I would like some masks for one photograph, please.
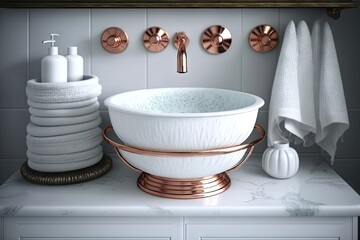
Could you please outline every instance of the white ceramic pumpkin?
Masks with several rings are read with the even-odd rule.
[[[288,140],[281,140],[279,141],[275,141],[273,145],[265,150],[262,157],[262,166],[264,171],[269,175],[275,178],[283,179],[291,177],[295,175],[298,170],[299,166],[299,158],[297,153],[295,149],[290,147]]]

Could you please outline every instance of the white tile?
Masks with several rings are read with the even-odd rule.
[[[27,27],[28,11],[24,9],[0,9],[0,88],[0,108],[26,108],[26,102],[25,89],[27,77],[27,48],[28,34]]]
[[[349,110],[348,112],[350,125],[349,129],[345,132],[343,138],[338,141],[337,145],[337,149],[336,153],[335,158],[360,158],[360,154],[359,139],[358,141],[360,130],[360,111],[359,109],[357,110]]]
[[[21,159],[26,158],[26,127],[29,121],[29,117],[28,110],[0,110],[0,158],[16,158]]]
[[[29,26],[30,36],[30,78],[40,78],[41,74],[41,58],[47,55],[49,44],[42,44],[42,41],[49,39],[49,33],[57,33],[61,35],[56,38],[55,46],[59,46],[59,54],[66,55],[67,47],[72,46],[78,46],[78,54],[82,56],[84,60],[84,73],[87,74],[90,72],[89,66],[90,62],[90,41],[89,10],[85,9],[30,9],[30,22]]]
[[[145,30],[146,10],[142,9],[96,9],[91,11],[92,18],[91,39],[92,63],[92,73],[98,76],[103,89],[100,100],[101,104],[105,98],[117,93],[138,89],[146,88],[146,53],[141,40],[142,34]],[[114,54],[108,52],[104,50],[100,43],[102,32],[109,27],[118,27],[122,29],[128,34],[129,40],[129,45],[122,53]],[[106,109],[103,105],[101,109]]]
[[[263,53],[257,52],[250,48],[248,41],[249,34],[254,27],[263,24],[267,24],[273,26],[279,34],[279,9],[243,9],[243,19],[242,30],[243,34],[241,42],[242,42],[242,49],[241,53],[242,59],[242,69],[243,91],[251,93],[263,98],[265,102],[265,104],[262,109],[267,110],[269,105],[273,80],[275,73],[277,61],[277,53],[281,47],[279,43],[276,48],[269,52]]]
[[[167,87],[217,87],[237,90],[241,90],[241,9],[185,9],[148,9],[148,27],[157,26],[161,27],[167,31],[171,40],[168,47],[162,52],[158,53],[148,53],[148,88]],[[201,36],[204,31],[212,25],[222,25],[230,30],[232,37],[232,44],[227,52],[217,55],[213,55],[205,51],[201,44]],[[177,73],[176,62],[177,64],[177,50],[173,44],[173,38],[176,32],[180,32],[185,31],[190,40],[189,46],[187,47],[188,65],[188,73],[184,74]]]
[[[352,9],[343,10],[339,19],[335,21],[330,19],[327,20],[331,25],[337,51],[338,59],[340,67],[347,104],[349,108],[360,108],[360,96],[359,92],[360,86],[360,63],[358,59],[360,55],[360,45],[357,43],[360,38],[360,27],[352,27],[352,23],[353,24],[360,22],[360,9],[356,8]]]
[[[317,19],[321,18],[322,15],[325,10],[323,9],[294,9],[288,9],[284,8],[279,10],[280,16],[280,32],[282,37],[284,33],[286,28],[286,27],[290,20],[293,20],[296,25],[299,21],[303,20],[307,23],[310,30],[311,30],[313,24]]]
[[[332,166],[337,173],[359,194],[360,194],[360,177],[359,173],[360,165],[360,158],[356,158],[358,159],[336,159],[333,166]]]

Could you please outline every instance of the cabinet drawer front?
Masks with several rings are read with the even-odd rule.
[[[270,218],[227,218],[208,220],[209,219],[196,218],[188,219],[185,225],[186,239],[189,240],[280,240],[346,240],[355,239],[353,235],[353,226],[350,218],[345,217],[343,218]]]
[[[183,222],[182,218],[155,218],[138,217],[126,218],[109,217],[101,218],[81,218],[61,217],[57,218],[45,217],[33,217],[13,218],[5,218],[4,227],[5,232],[4,239],[9,240],[72,240],[135,240],[183,240]]]
[[[111,238],[104,237],[100,238],[91,238],[91,240],[131,240],[129,239],[134,240],[171,240],[171,238],[135,238]],[[41,238],[41,240],[89,240],[89,238],[77,238],[68,237],[64,238]],[[30,238],[24,237],[26,238],[21,237],[20,240],[40,240],[37,238]]]
[[[279,238],[201,238],[201,240],[279,240]],[[339,238],[281,238],[281,240],[339,240]]]

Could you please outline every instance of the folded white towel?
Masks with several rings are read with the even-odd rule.
[[[297,77],[297,89],[299,92],[298,99],[292,100],[298,102],[300,108],[297,117],[293,116],[293,121],[285,121],[284,124],[285,129],[289,132],[289,140],[297,144],[303,143],[304,146],[310,146],[314,144],[314,135],[316,131],[315,105],[314,98],[313,75],[314,68],[311,39],[311,35],[308,26],[305,21],[300,21],[296,30],[297,34],[298,46]]]
[[[95,147],[84,151],[74,153],[66,154],[36,154],[29,151],[27,151],[27,156],[29,161],[37,163],[55,163],[62,164],[76,162],[83,161],[90,158],[94,157],[98,155],[102,152],[102,146],[99,145]]]
[[[81,101],[72,102],[54,103],[39,102],[35,102],[30,99],[27,100],[28,105],[31,107],[41,109],[68,109],[84,107],[91,105],[97,102],[98,101],[98,97],[95,97],[93,98]]]
[[[27,139],[27,143],[28,151],[32,153],[39,154],[67,154],[85,151],[93,148],[101,144],[103,140],[103,138],[101,134],[100,135],[88,137],[89,138],[77,139],[72,141],[60,142],[55,144],[51,143],[36,144],[32,142],[28,137]]]
[[[319,20],[314,23],[312,31],[312,36],[314,59],[316,66],[314,74],[316,103],[317,121],[317,129],[315,137],[316,143],[330,155],[331,163],[333,163],[338,140],[349,127],[349,122],[346,103],[343,88],[339,65],[334,41],[330,26],[327,22],[323,23],[323,28],[321,21]]]
[[[31,115],[30,117],[30,121],[35,124],[41,126],[55,126],[68,125],[77,124],[94,120],[100,116],[100,111],[96,111],[92,113],[79,116],[71,117],[39,117]]]
[[[28,164],[31,169],[42,172],[64,172],[77,170],[85,168],[94,165],[99,162],[102,158],[103,157],[103,153],[102,152],[100,153],[94,157],[81,161],[69,163],[39,163],[31,161],[28,161]]]
[[[84,80],[81,81],[69,82],[65,84],[45,83],[41,83],[40,80],[34,79],[27,81],[26,91],[27,97],[31,100],[36,102],[51,103],[58,103],[71,102],[82,101],[96,97],[98,97],[101,93],[101,86],[98,82],[98,78],[95,76],[84,76]]]
[[[53,117],[51,118],[60,117],[72,117],[79,116],[92,113],[98,110],[100,105],[99,102],[96,102],[91,105],[85,106],[85,107],[66,109],[41,109],[30,107],[29,106],[29,111],[31,115],[41,117]]]
[[[27,133],[30,135],[40,137],[46,137],[63,135],[81,132],[84,131],[98,127],[101,123],[101,117],[98,117],[98,118],[92,121],[86,122],[80,124],[76,124],[63,126],[39,126],[34,124],[30,122],[27,126]]]
[[[56,136],[44,137],[36,137],[28,134],[26,137],[26,141],[31,143],[32,144],[47,144],[45,143],[54,144],[66,142],[83,139],[99,135],[101,135],[102,131],[101,127],[96,127],[88,130],[70,134]]]
[[[294,21],[290,21],[286,28],[277,67],[273,84],[269,108],[268,137],[268,145],[271,146],[275,141],[284,139],[286,134],[280,125],[285,121],[289,122],[301,120],[298,83],[298,43]]]

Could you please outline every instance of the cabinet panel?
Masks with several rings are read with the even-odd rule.
[[[4,232],[3,221],[3,217],[0,217],[0,240],[3,240],[4,238]]]
[[[239,218],[216,219],[209,220],[198,218],[189,219],[185,224],[186,238],[188,240],[261,240],[270,240],[277,239],[288,240],[292,239],[301,240],[343,240],[356,239],[352,232],[352,218],[348,217],[340,218],[302,218],[297,218]]]
[[[41,240],[89,240],[89,238],[71,238],[65,237],[67,238],[42,238]],[[172,238],[146,238],[148,237],[142,238],[132,238],[131,236],[131,240],[169,240]],[[107,238],[101,237],[103,238],[91,238],[91,240],[129,240],[129,238]],[[20,238],[20,240],[39,240],[38,238]]]
[[[121,240],[126,239],[139,240],[143,239],[150,240],[178,240],[183,239],[183,223],[182,218],[158,218],[126,217],[118,218],[114,217],[104,218],[97,218],[61,217],[57,218],[45,217],[34,217],[10,218],[4,220],[5,234],[4,239],[11,240],[20,239],[31,240],[40,239],[58,240],[62,239],[66,240],[73,239],[79,240],[92,239]]]
[[[201,240],[279,240],[279,238],[201,238]],[[281,240],[337,240],[340,238],[281,238]]]

